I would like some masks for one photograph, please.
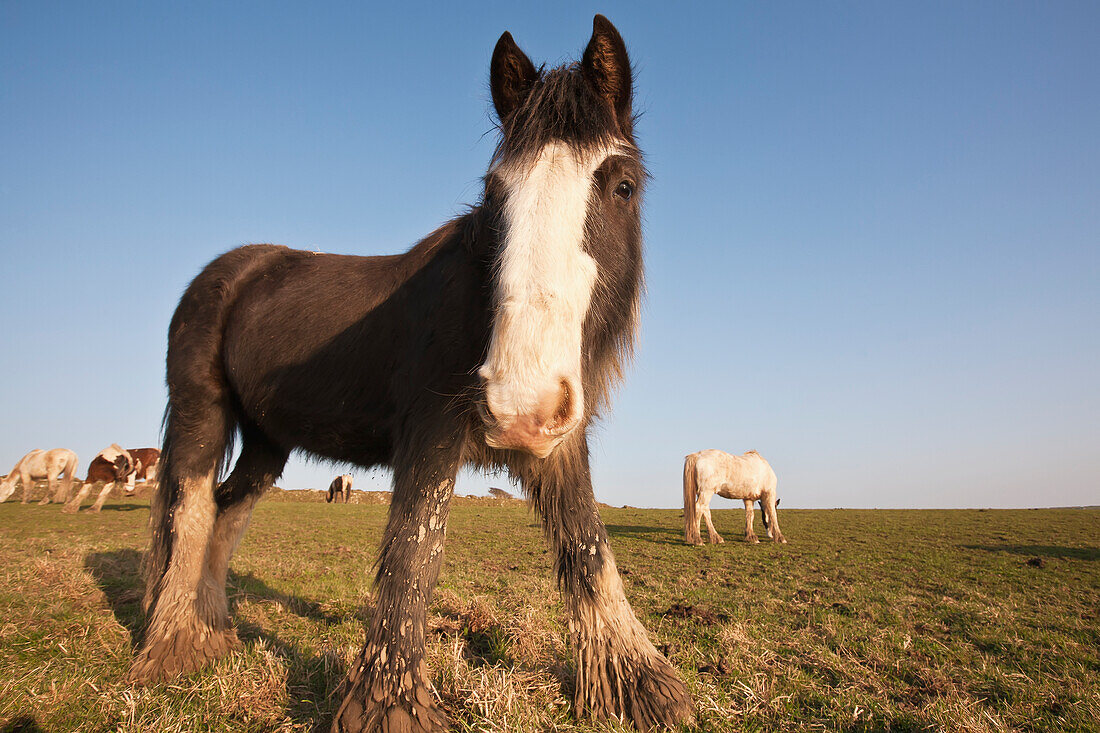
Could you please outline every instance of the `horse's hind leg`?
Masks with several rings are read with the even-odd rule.
[[[379,561],[375,585],[377,602],[363,649],[340,688],[343,699],[332,726],[333,733],[353,733],[383,731],[391,733],[435,733],[447,730],[447,721],[432,699],[425,661],[425,637],[426,611],[441,567],[448,508],[459,463],[461,446],[456,437],[449,437],[446,445],[434,440],[404,459],[395,460],[393,497]]]
[[[97,513],[101,511],[103,505],[113,489],[115,485],[116,481],[112,481],[106,483],[94,503],[89,509],[89,511]]]
[[[241,453],[231,474],[215,491],[217,513],[199,593],[198,604],[200,613],[209,627],[222,636],[227,649],[237,644],[236,634],[229,624],[226,584],[230,559],[247,529],[253,509],[264,492],[273,485],[285,466],[288,454],[259,435],[250,435],[246,433]]]
[[[47,489],[43,497],[38,503],[40,505],[48,505],[56,494],[58,487],[58,476],[60,472],[52,470],[47,473]]]
[[[540,516],[553,553],[558,581],[568,613],[572,645],[577,674],[573,709],[578,717],[613,718],[631,723],[641,732],[657,727],[673,727],[692,716],[692,705],[685,686],[666,658],[656,650],[628,603],[592,490],[586,447],[583,440],[561,446],[556,455],[528,467],[527,475],[521,476],[524,487]]]
[[[712,544],[724,543],[724,540],[716,530],[712,521],[711,511],[709,502],[701,508],[701,512],[704,518],[708,533],[708,541]]]
[[[78,511],[83,500],[87,497],[94,487],[96,482],[85,480],[82,484],[77,494],[67,501],[62,508],[62,512],[72,514]]]
[[[223,634],[211,624],[200,603],[200,590],[217,513],[214,491],[215,473],[227,440],[228,421],[223,406],[214,400],[198,399],[199,390],[193,387],[185,399],[171,405],[165,435],[167,460],[161,490],[154,495],[150,510],[151,544],[145,560],[147,628],[143,644],[132,665],[131,678],[142,683],[193,671],[227,651]]]
[[[750,543],[758,543],[759,540],[754,531],[754,511],[753,500],[745,498],[744,503],[746,519],[746,541]]]

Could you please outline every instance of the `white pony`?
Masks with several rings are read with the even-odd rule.
[[[67,449],[55,449],[49,450],[35,449],[23,456],[8,475],[0,481],[0,502],[6,501],[15,491],[17,482],[21,480],[23,485],[23,496],[22,503],[28,503],[36,480],[48,479],[47,493],[39,503],[48,504],[52,500],[63,503],[68,500],[76,470],[78,459],[76,453]],[[63,474],[65,479],[59,485],[58,478]]]
[[[699,515],[705,519],[710,543],[720,543],[724,541],[713,526],[709,504],[714,494],[731,499],[743,499],[746,512],[746,541],[754,543],[759,542],[753,530],[753,500],[760,503],[763,522],[769,537],[777,542],[786,543],[779,527],[776,509],[779,502],[776,496],[776,475],[766,460],[753,449],[738,457],[716,449],[708,449],[686,456],[684,466],[684,499],[685,539],[688,544],[701,545],[702,540],[699,529]]]

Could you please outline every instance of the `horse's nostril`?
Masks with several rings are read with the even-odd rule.
[[[568,424],[573,417],[574,402],[574,396],[568,380],[562,379],[559,385],[558,405],[556,410],[547,425],[547,429],[551,431],[558,429]]]

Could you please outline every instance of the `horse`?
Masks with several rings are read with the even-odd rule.
[[[779,527],[776,511],[779,501],[776,497],[776,475],[766,460],[754,449],[737,457],[714,448],[687,455],[684,461],[683,488],[685,528],[685,540],[688,544],[703,545],[699,529],[700,513],[706,521],[710,543],[723,543],[723,539],[716,531],[712,523],[709,504],[714,494],[727,498],[744,500],[746,515],[746,542],[759,543],[753,528],[753,501],[758,501],[768,537],[779,543],[787,543]]]
[[[98,453],[89,465],[86,477],[78,493],[61,508],[64,513],[76,513],[84,499],[99,482],[104,484],[90,510],[98,514],[116,483],[122,486],[135,471],[135,465],[130,453],[115,443]]]
[[[299,251],[272,245],[242,246],[215,259],[188,285],[170,323],[166,369],[169,398],[165,417],[160,488],[150,504],[151,539],[145,562],[147,631],[130,669],[134,682],[164,679],[204,665],[239,643],[229,624],[225,588],[228,564],[260,495],[280,476],[291,450],[364,467],[390,466],[394,490],[375,573],[375,607],[362,649],[339,688],[333,731],[443,731],[449,724],[432,694],[425,662],[425,616],[441,566],[448,511],[459,467],[511,472],[541,519],[569,619],[576,673],[574,709],[578,716],[628,721],[640,729],[675,725],[694,713],[685,685],[667,659],[655,648],[628,603],[592,489],[587,437],[632,351],[643,278],[640,207],[645,168],[634,135],[632,72],[623,38],[608,20],[598,14],[581,60],[555,69],[537,68],[506,31],[497,42],[490,63],[490,92],[501,131],[478,203],[400,255],[362,257]],[[240,454],[226,480],[217,483],[235,439],[240,439]]]
[[[15,491],[17,482],[21,480],[23,485],[23,504],[28,503],[36,480],[44,479],[48,481],[47,493],[38,504],[45,505],[52,501],[63,502],[68,500],[75,475],[78,462],[77,453],[67,449],[56,449],[48,450],[36,449],[29,452],[20,459],[6,477],[0,478],[0,502],[6,501]],[[58,480],[63,474],[64,480],[59,484]]]
[[[329,503],[342,499],[345,504],[349,502],[352,488],[352,474],[344,474],[335,478],[328,487],[328,491],[325,502]]]
[[[125,491],[127,496],[133,495],[136,489],[136,483],[140,481],[145,482],[147,486],[151,483],[155,484],[157,479],[157,467],[160,456],[160,450],[156,448],[141,448],[137,449],[126,449],[134,463],[134,472],[128,476]]]

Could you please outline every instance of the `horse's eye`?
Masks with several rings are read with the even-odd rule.
[[[633,184],[625,180],[619,183],[614,192],[614,194],[625,201],[629,201],[634,191]]]

